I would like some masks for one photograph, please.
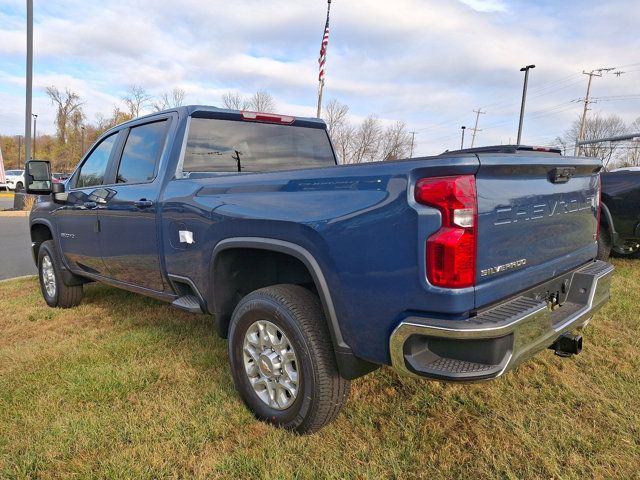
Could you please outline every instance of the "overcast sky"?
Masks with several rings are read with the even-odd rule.
[[[593,81],[592,95],[599,99],[592,110],[618,114],[629,122],[640,116],[640,0],[594,1],[428,0],[333,0],[325,95],[349,105],[355,121],[373,113],[384,120],[404,120],[415,134],[419,154],[440,153],[443,149],[459,147],[461,124],[473,128],[476,108],[483,107],[476,144],[515,142],[523,76],[519,68],[530,63],[537,66],[531,71],[523,143],[542,144],[561,134],[580,113],[588,79],[581,71],[615,66],[625,74],[608,74]],[[325,0],[185,0],[181,1],[153,0],[35,0],[34,113],[38,114],[38,132],[54,132],[54,111],[44,92],[46,86],[68,87],[82,95],[89,122],[99,113],[108,115],[133,83],[143,86],[153,96],[177,86],[187,91],[186,102],[220,106],[222,93],[232,90],[248,95],[262,88],[272,93],[281,113],[308,116],[315,115],[318,52],[327,9]],[[23,134],[26,21],[25,0],[0,0],[0,134]]]

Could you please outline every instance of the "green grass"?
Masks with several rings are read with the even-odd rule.
[[[214,335],[211,318],[181,313],[167,305],[100,285],[88,285],[82,306],[69,310],[49,309],[41,298],[35,278],[0,283],[0,463],[0,478],[323,478],[385,478],[422,476],[430,478],[640,478],[640,319],[640,261],[617,260],[612,299],[584,331],[584,352],[573,359],[560,359],[547,351],[494,382],[468,385],[450,385],[402,377],[386,368],[353,382],[350,399],[337,421],[315,435],[302,438],[255,421],[236,396],[229,374],[225,342]]]

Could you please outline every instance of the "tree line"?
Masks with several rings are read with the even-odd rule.
[[[34,148],[36,158],[50,160],[54,171],[68,172],[72,170],[84,153],[102,133],[119,124],[149,112],[178,107],[184,104],[186,93],[183,89],[176,87],[153,98],[142,86],[132,85],[121,99],[108,114],[98,114],[93,122],[88,120],[84,111],[85,100],[70,88],[46,87],[46,93],[55,112],[55,135],[43,134],[37,136]],[[376,161],[392,161],[412,156],[415,149],[414,139],[404,121],[384,122],[374,115],[370,115],[360,121],[354,121],[347,105],[333,98],[323,107],[323,117],[340,163],[353,164]],[[640,142],[599,143],[583,147],[581,155],[601,158],[606,165],[640,166]],[[618,115],[590,114],[585,125],[585,139],[595,139],[620,135],[631,132],[640,132],[640,117],[628,126]],[[221,98],[222,107],[230,109],[276,113],[278,109],[273,96],[267,91],[261,90],[248,97],[232,91],[224,93]],[[0,136],[0,143],[6,168],[20,168],[24,162],[24,139],[18,136]],[[568,155],[573,154],[573,147],[579,132],[580,123],[577,119],[563,134],[554,140],[553,145],[562,149]]]

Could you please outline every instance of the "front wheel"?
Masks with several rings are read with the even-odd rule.
[[[46,302],[51,307],[68,308],[79,305],[83,296],[83,289],[82,285],[68,286],[64,283],[61,270],[62,268],[60,259],[53,240],[47,240],[41,244],[38,253],[38,269],[40,285],[42,294]]]
[[[229,356],[234,383],[243,401],[258,419],[303,434],[315,432],[335,418],[348,396],[350,382],[341,377],[338,370],[327,325],[317,296],[304,288],[296,285],[278,285],[257,290],[244,297],[237,306],[232,317],[229,334]]]

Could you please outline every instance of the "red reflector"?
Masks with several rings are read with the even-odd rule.
[[[245,111],[242,111],[241,114],[243,120],[250,121],[255,121],[272,123],[287,124],[291,124],[295,121],[295,117],[265,113]]]
[[[475,285],[476,263],[477,203],[475,180],[473,175],[427,178],[417,181],[414,198],[419,203],[437,208],[442,213],[442,227],[427,239],[426,258],[427,278],[432,285],[448,288],[462,288]]]

